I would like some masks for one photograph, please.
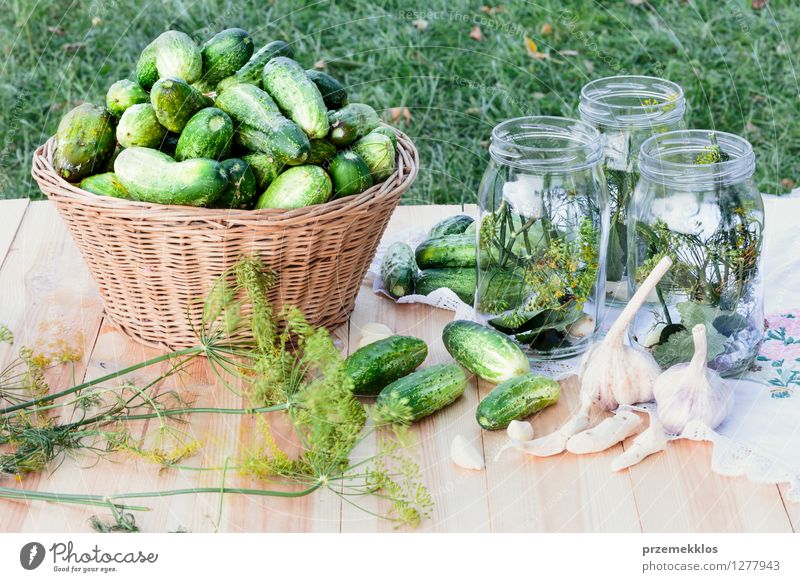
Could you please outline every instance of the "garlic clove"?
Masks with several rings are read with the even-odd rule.
[[[450,452],[452,461],[459,467],[470,470],[480,470],[484,468],[484,460],[480,452],[465,438],[461,435],[456,435],[451,443]]]
[[[512,420],[506,430],[508,437],[513,440],[521,442],[529,441],[533,440],[534,432],[532,425],[528,422],[524,421]]]
[[[594,318],[586,316],[567,327],[567,332],[571,337],[579,339],[586,337],[594,332],[596,326]]]
[[[619,443],[638,431],[642,423],[641,418],[633,411],[624,411],[602,421],[599,425],[574,435],[568,441],[566,447],[568,451],[574,454],[589,454],[603,451]]]
[[[376,335],[380,335],[388,337],[394,334],[393,330],[384,324],[376,322],[368,322],[362,326],[360,330],[363,336],[369,334]]]
[[[544,457],[551,456],[562,453],[566,449],[568,440],[572,435],[584,430],[589,426],[589,406],[583,404],[581,410],[567,421],[560,429],[546,436],[525,443],[526,452],[535,456]]]
[[[385,339],[384,336],[380,336],[371,334],[366,334],[361,337],[358,344],[359,349],[382,339]]]
[[[635,438],[630,448],[616,458],[612,463],[611,467],[613,471],[619,471],[630,467],[637,464],[652,454],[665,450],[668,443],[668,438],[661,425],[657,422],[652,422],[650,427]]]

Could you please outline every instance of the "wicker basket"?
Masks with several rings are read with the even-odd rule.
[[[408,137],[398,131],[396,170],[387,180],[358,195],[300,209],[228,210],[158,205],[95,195],[63,180],[53,169],[54,137],[36,150],[31,173],[44,194],[55,204],[77,244],[99,288],[108,317],[129,336],[158,348],[179,349],[196,345],[197,341],[187,317],[187,305],[206,294],[213,280],[244,254],[258,254],[280,277],[270,296],[275,305],[292,304],[302,309],[311,323],[333,329],[346,321],[352,313],[359,287],[390,217],[403,192],[414,182],[418,168],[418,152]],[[196,303],[189,314],[195,323],[199,322],[200,308]]]

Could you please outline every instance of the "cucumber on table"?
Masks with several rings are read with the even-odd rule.
[[[194,158],[207,158],[217,160],[227,157],[230,151],[233,134],[233,124],[229,116],[219,108],[210,107],[201,110],[190,119],[181,134],[176,147],[175,158],[178,161]]]
[[[376,409],[381,417],[391,422],[404,424],[417,421],[445,407],[455,401],[464,393],[467,383],[467,378],[463,370],[457,364],[439,364],[414,372],[395,381],[385,387],[380,393],[376,401]]]
[[[363,158],[370,170],[374,182],[379,182],[384,180],[390,176],[395,168],[395,149],[390,138],[383,134],[372,131],[358,140],[352,145],[352,149]]]
[[[373,108],[363,103],[351,103],[342,108],[328,113],[328,119],[330,126],[329,140],[338,147],[345,147],[374,130],[380,126],[380,118]]]
[[[529,360],[518,344],[506,335],[475,322],[460,320],[447,323],[443,331],[443,342],[447,350],[454,359],[468,370],[480,378],[495,383],[501,382],[528,372],[530,368]]]
[[[305,72],[319,90],[322,96],[326,107],[330,110],[335,110],[344,107],[347,103],[347,94],[343,85],[336,79],[327,73],[313,69],[310,69]]]
[[[397,298],[414,293],[415,285],[415,278],[417,269],[412,249],[405,243],[399,241],[392,244],[387,250],[381,262],[381,277],[384,287],[393,297]]]
[[[215,100],[215,106],[224,111],[241,126],[236,131],[237,142],[247,148],[265,153],[272,153],[283,158],[288,162],[296,164],[302,163],[307,159],[310,149],[309,139],[299,126],[283,115],[278,106],[269,94],[253,85],[240,83],[231,86],[220,93]]]
[[[173,77],[182,79],[188,84],[195,83],[202,75],[202,56],[199,48],[193,40],[186,33],[171,30],[163,33],[155,40],[155,64],[159,78]]]
[[[293,209],[323,203],[329,199],[332,193],[332,185],[328,174],[318,166],[310,165],[292,166],[275,178],[256,203],[256,209],[272,208]]]
[[[116,146],[115,135],[116,120],[106,108],[84,103],[69,111],[60,121],[56,135],[57,148],[54,157],[54,168],[61,177],[72,182],[77,182],[103,168],[108,160],[114,152]]]
[[[138,147],[159,148],[167,134],[167,129],[160,124],[157,118],[156,113],[150,102],[133,105],[124,111],[120,119],[116,131],[116,139],[123,148],[140,146]]]
[[[160,78],[151,88],[150,99],[159,123],[174,133],[180,133],[193,115],[202,109],[213,104],[202,93],[182,79],[173,77]]]
[[[385,387],[396,380],[410,373],[423,363],[429,351],[427,345],[423,340],[409,336],[390,336],[367,345],[359,349],[346,358],[345,363],[346,372],[353,382],[353,392],[358,395],[376,395]]]
[[[418,266],[422,269],[448,267],[476,267],[477,261],[476,241],[474,236],[466,234],[452,234],[426,240],[416,248],[416,259]]]
[[[107,173],[98,174],[84,178],[80,183],[80,188],[89,192],[101,195],[119,198],[129,198],[129,194],[113,172],[105,172]]]
[[[212,91],[218,82],[227,77],[233,75],[247,63],[253,54],[254,48],[252,38],[248,32],[240,28],[231,28],[219,32],[201,46],[202,68],[202,76],[201,81],[204,87]]]
[[[422,295],[427,295],[439,288],[447,288],[451,290],[463,301],[469,305],[473,304],[475,294],[477,274],[475,267],[467,267],[463,268],[435,268],[420,270],[415,280],[415,292]]]
[[[512,420],[521,420],[557,402],[560,396],[560,387],[557,381],[538,374],[528,373],[506,380],[494,388],[479,404],[476,411],[476,419],[481,427],[488,430],[506,429]]]
[[[359,155],[352,151],[346,150],[338,153],[330,162],[328,169],[333,185],[334,197],[339,198],[358,194],[371,187],[373,182],[369,167]]]
[[[249,164],[242,159],[231,158],[221,162],[228,176],[228,184],[225,190],[213,202],[212,206],[216,208],[249,209],[253,206],[258,194],[256,178]]]
[[[227,174],[219,162],[208,159],[192,159],[180,162],[161,152],[149,148],[134,147],[123,150],[117,158],[114,167],[116,176],[130,194],[132,199],[151,203],[196,206],[206,206],[222,193],[228,184]]]
[[[472,217],[465,215],[456,215],[443,219],[433,226],[428,235],[428,238],[437,238],[443,236],[454,234],[463,234],[474,221]]]
[[[255,52],[245,64],[237,71],[233,74],[219,81],[216,88],[218,93],[237,83],[245,83],[261,87],[262,83],[262,79],[263,69],[267,62],[273,58],[279,56],[294,58],[294,52],[292,46],[281,40],[277,40],[269,43]]]
[[[263,73],[263,86],[284,114],[297,124],[309,137],[315,139],[324,137],[328,134],[329,128],[327,109],[319,90],[315,84],[307,75],[305,71],[296,61],[286,57],[275,57],[265,65]]]
[[[114,116],[119,118],[127,109],[133,105],[149,102],[149,94],[137,83],[128,79],[125,79],[114,82],[109,88],[106,95],[106,107]]]

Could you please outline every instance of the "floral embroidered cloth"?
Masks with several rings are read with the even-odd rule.
[[[787,398],[794,395],[800,388],[800,309],[783,313],[767,316],[768,329],[756,361],[756,370],[747,376],[768,385],[772,398]]]

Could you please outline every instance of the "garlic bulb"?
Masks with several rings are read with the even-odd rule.
[[[705,325],[695,325],[692,331],[695,349],[692,359],[689,363],[677,364],[662,373],[657,380],[654,389],[654,393],[659,419],[667,432],[679,435],[690,421],[699,421],[713,430],[720,425],[732,409],[734,401],[732,386],[727,383],[714,371],[707,368],[707,338]]]
[[[564,452],[570,437],[589,427],[589,413],[593,404],[597,403],[605,410],[613,410],[619,406],[649,401],[653,398],[653,386],[661,371],[652,354],[637,346],[627,346],[624,342],[627,329],[634,316],[672,264],[670,257],[663,257],[633,295],[601,343],[593,345],[584,355],[578,375],[580,379],[580,409],[560,430],[531,442],[529,449],[532,455],[548,456]]]
[[[484,468],[484,460],[480,452],[465,438],[461,435],[456,435],[451,444],[450,452],[452,461],[458,466],[465,469],[474,470],[479,470]]]

